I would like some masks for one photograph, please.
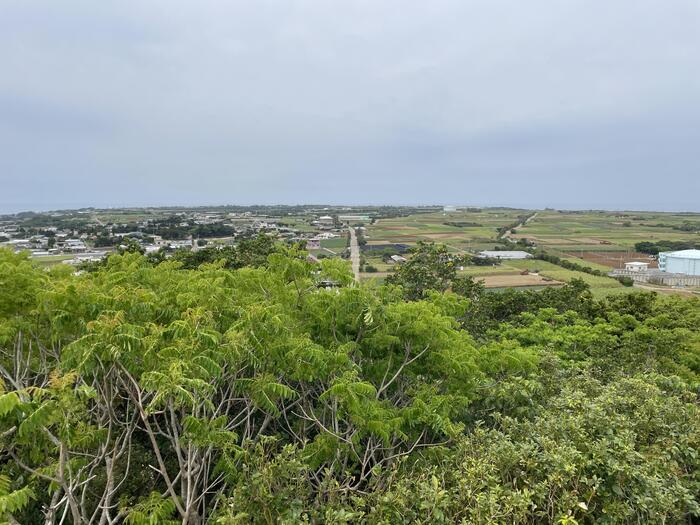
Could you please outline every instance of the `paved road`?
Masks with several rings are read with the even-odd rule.
[[[349,227],[350,237],[350,258],[355,279],[358,283],[360,280],[360,276],[359,272],[360,266],[360,252],[356,234],[354,227]]]

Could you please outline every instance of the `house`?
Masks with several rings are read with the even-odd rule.
[[[643,262],[631,261],[633,262],[625,262],[625,270],[629,271],[640,272],[648,270],[649,263]]]
[[[17,251],[25,249],[31,249],[32,245],[29,239],[13,239],[4,243],[12,247]]]
[[[390,256],[390,258],[394,263],[398,264],[403,263],[407,261],[407,259],[402,256],[398,255],[394,255]]]
[[[321,249],[320,240],[321,239],[315,238],[311,239],[308,239],[306,245],[306,249],[309,250],[316,250]]]
[[[78,239],[68,239],[64,241],[64,251],[67,251],[75,253],[80,252],[85,252],[87,248],[85,244],[82,240]]]
[[[317,284],[317,288],[328,289],[336,288],[340,286],[338,282],[330,280],[322,280]]]
[[[186,240],[174,240],[168,241],[169,245],[169,248],[174,249],[181,249],[192,248],[192,241],[193,240],[190,239]]]

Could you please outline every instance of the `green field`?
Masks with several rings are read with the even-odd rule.
[[[556,248],[561,250],[634,251],[634,244],[643,241],[671,240],[676,241],[700,240],[700,233],[681,231],[672,228],[688,222],[693,223],[700,223],[700,214],[651,213],[647,212],[564,212],[546,210],[538,212],[536,216],[525,225],[518,228],[516,238],[526,237],[545,247]]]
[[[330,249],[336,251],[345,249],[347,245],[347,241],[345,237],[337,237],[339,238],[325,239],[321,240],[320,243],[321,247]]]
[[[649,261],[652,267],[656,264],[649,256],[635,251],[635,242],[664,240],[700,243],[700,232],[673,229],[687,223],[700,225],[700,214],[648,212],[611,212],[597,211],[573,212],[550,210],[540,210],[524,224],[507,234],[515,248],[518,241],[527,242],[565,260],[603,272],[622,267],[625,262],[635,260]],[[517,223],[519,218],[533,212],[528,210],[487,208],[482,210],[471,211],[418,213],[402,217],[381,219],[368,226],[366,237],[370,244],[382,244],[399,243],[413,245],[419,241],[442,243],[451,251],[474,254],[504,242],[498,239],[498,228]],[[496,267],[467,267],[462,273],[476,277],[514,274],[526,269],[540,269],[543,276],[564,282],[574,278],[580,278],[589,283],[595,295],[603,295],[625,289],[618,281],[607,277],[600,277],[570,270],[545,262],[528,260],[524,261],[508,261]],[[369,262],[380,268],[373,260]]]
[[[539,211],[530,221],[515,230],[514,241],[524,237],[534,241],[538,246],[563,259],[600,271],[607,271],[624,261],[639,258],[634,252],[634,243],[653,239],[688,240],[689,233],[671,229],[673,225],[679,225],[690,219],[687,215],[659,214],[646,214],[642,217],[632,214],[599,213],[595,212],[570,214],[553,211]],[[368,227],[366,238],[370,244],[400,243],[412,245],[419,241],[443,243],[451,250],[472,253],[491,248],[499,242],[497,228],[517,222],[519,217],[530,213],[525,210],[499,209],[486,209],[477,212],[467,211],[452,213],[437,212],[390,219],[381,219]],[[578,277],[588,283],[596,297],[624,291],[624,287],[615,279],[569,270],[550,263],[534,260],[515,260],[493,267],[468,266],[461,273],[475,278],[502,275],[518,275],[523,269],[538,270],[543,277],[565,282]],[[368,257],[367,262],[383,272],[388,269],[379,258]],[[663,224],[668,226],[656,227],[648,224]]]
[[[602,252],[633,252],[635,243],[642,241],[670,240],[675,241],[700,241],[700,233],[672,229],[686,223],[700,224],[700,214],[643,212],[564,212],[552,210],[538,211],[533,218],[517,229],[513,239],[526,238],[532,240],[539,246],[565,252],[585,251],[590,250]],[[401,243],[412,244],[420,240],[441,242],[467,250],[476,250],[490,247],[496,239],[497,228],[517,222],[518,217],[532,212],[525,210],[492,208],[476,211],[460,211],[453,213],[433,212],[379,220],[368,226],[367,237],[371,243]],[[445,223],[472,223],[465,226],[454,226]]]
[[[367,226],[366,239],[371,244],[395,243],[412,245],[419,241],[442,243],[456,251],[476,251],[493,248],[498,228],[516,222],[519,216],[529,213],[525,210],[501,209],[487,209],[479,211],[461,211],[453,213],[436,212],[415,214],[403,217],[380,219],[373,224]],[[453,223],[458,225],[451,225],[446,223]]]
[[[70,260],[75,257],[71,255],[48,255],[46,256],[33,257],[31,260],[41,266],[45,267],[49,267]]]
[[[608,277],[600,277],[581,272],[566,269],[548,262],[531,259],[519,260],[505,261],[501,265],[494,267],[466,267],[463,273],[475,277],[479,277],[495,275],[519,274],[522,270],[537,271],[541,276],[561,282],[568,282],[573,279],[580,279],[590,285],[593,293],[597,295],[606,295],[607,290],[624,288],[623,285],[616,280]]]

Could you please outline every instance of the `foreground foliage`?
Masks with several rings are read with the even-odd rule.
[[[700,305],[697,300],[663,299],[642,292],[596,302],[582,281],[540,292],[487,293],[470,279],[457,279],[442,249],[427,246],[422,269],[416,261],[385,287],[354,286],[346,263],[330,259],[313,266],[300,250],[251,242],[245,258],[235,254],[213,263],[214,255],[183,257],[161,262],[133,253],[111,256],[105,264],[77,276],[64,267],[41,271],[23,256],[0,250],[0,518],[11,523],[431,523],[685,523],[699,514],[700,380]],[[317,286],[327,279],[343,285],[330,291]]]

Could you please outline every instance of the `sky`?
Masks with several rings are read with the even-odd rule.
[[[696,0],[361,0],[220,0],[3,0],[0,6],[0,212],[86,207],[239,204],[420,204],[700,211],[700,3]]]

